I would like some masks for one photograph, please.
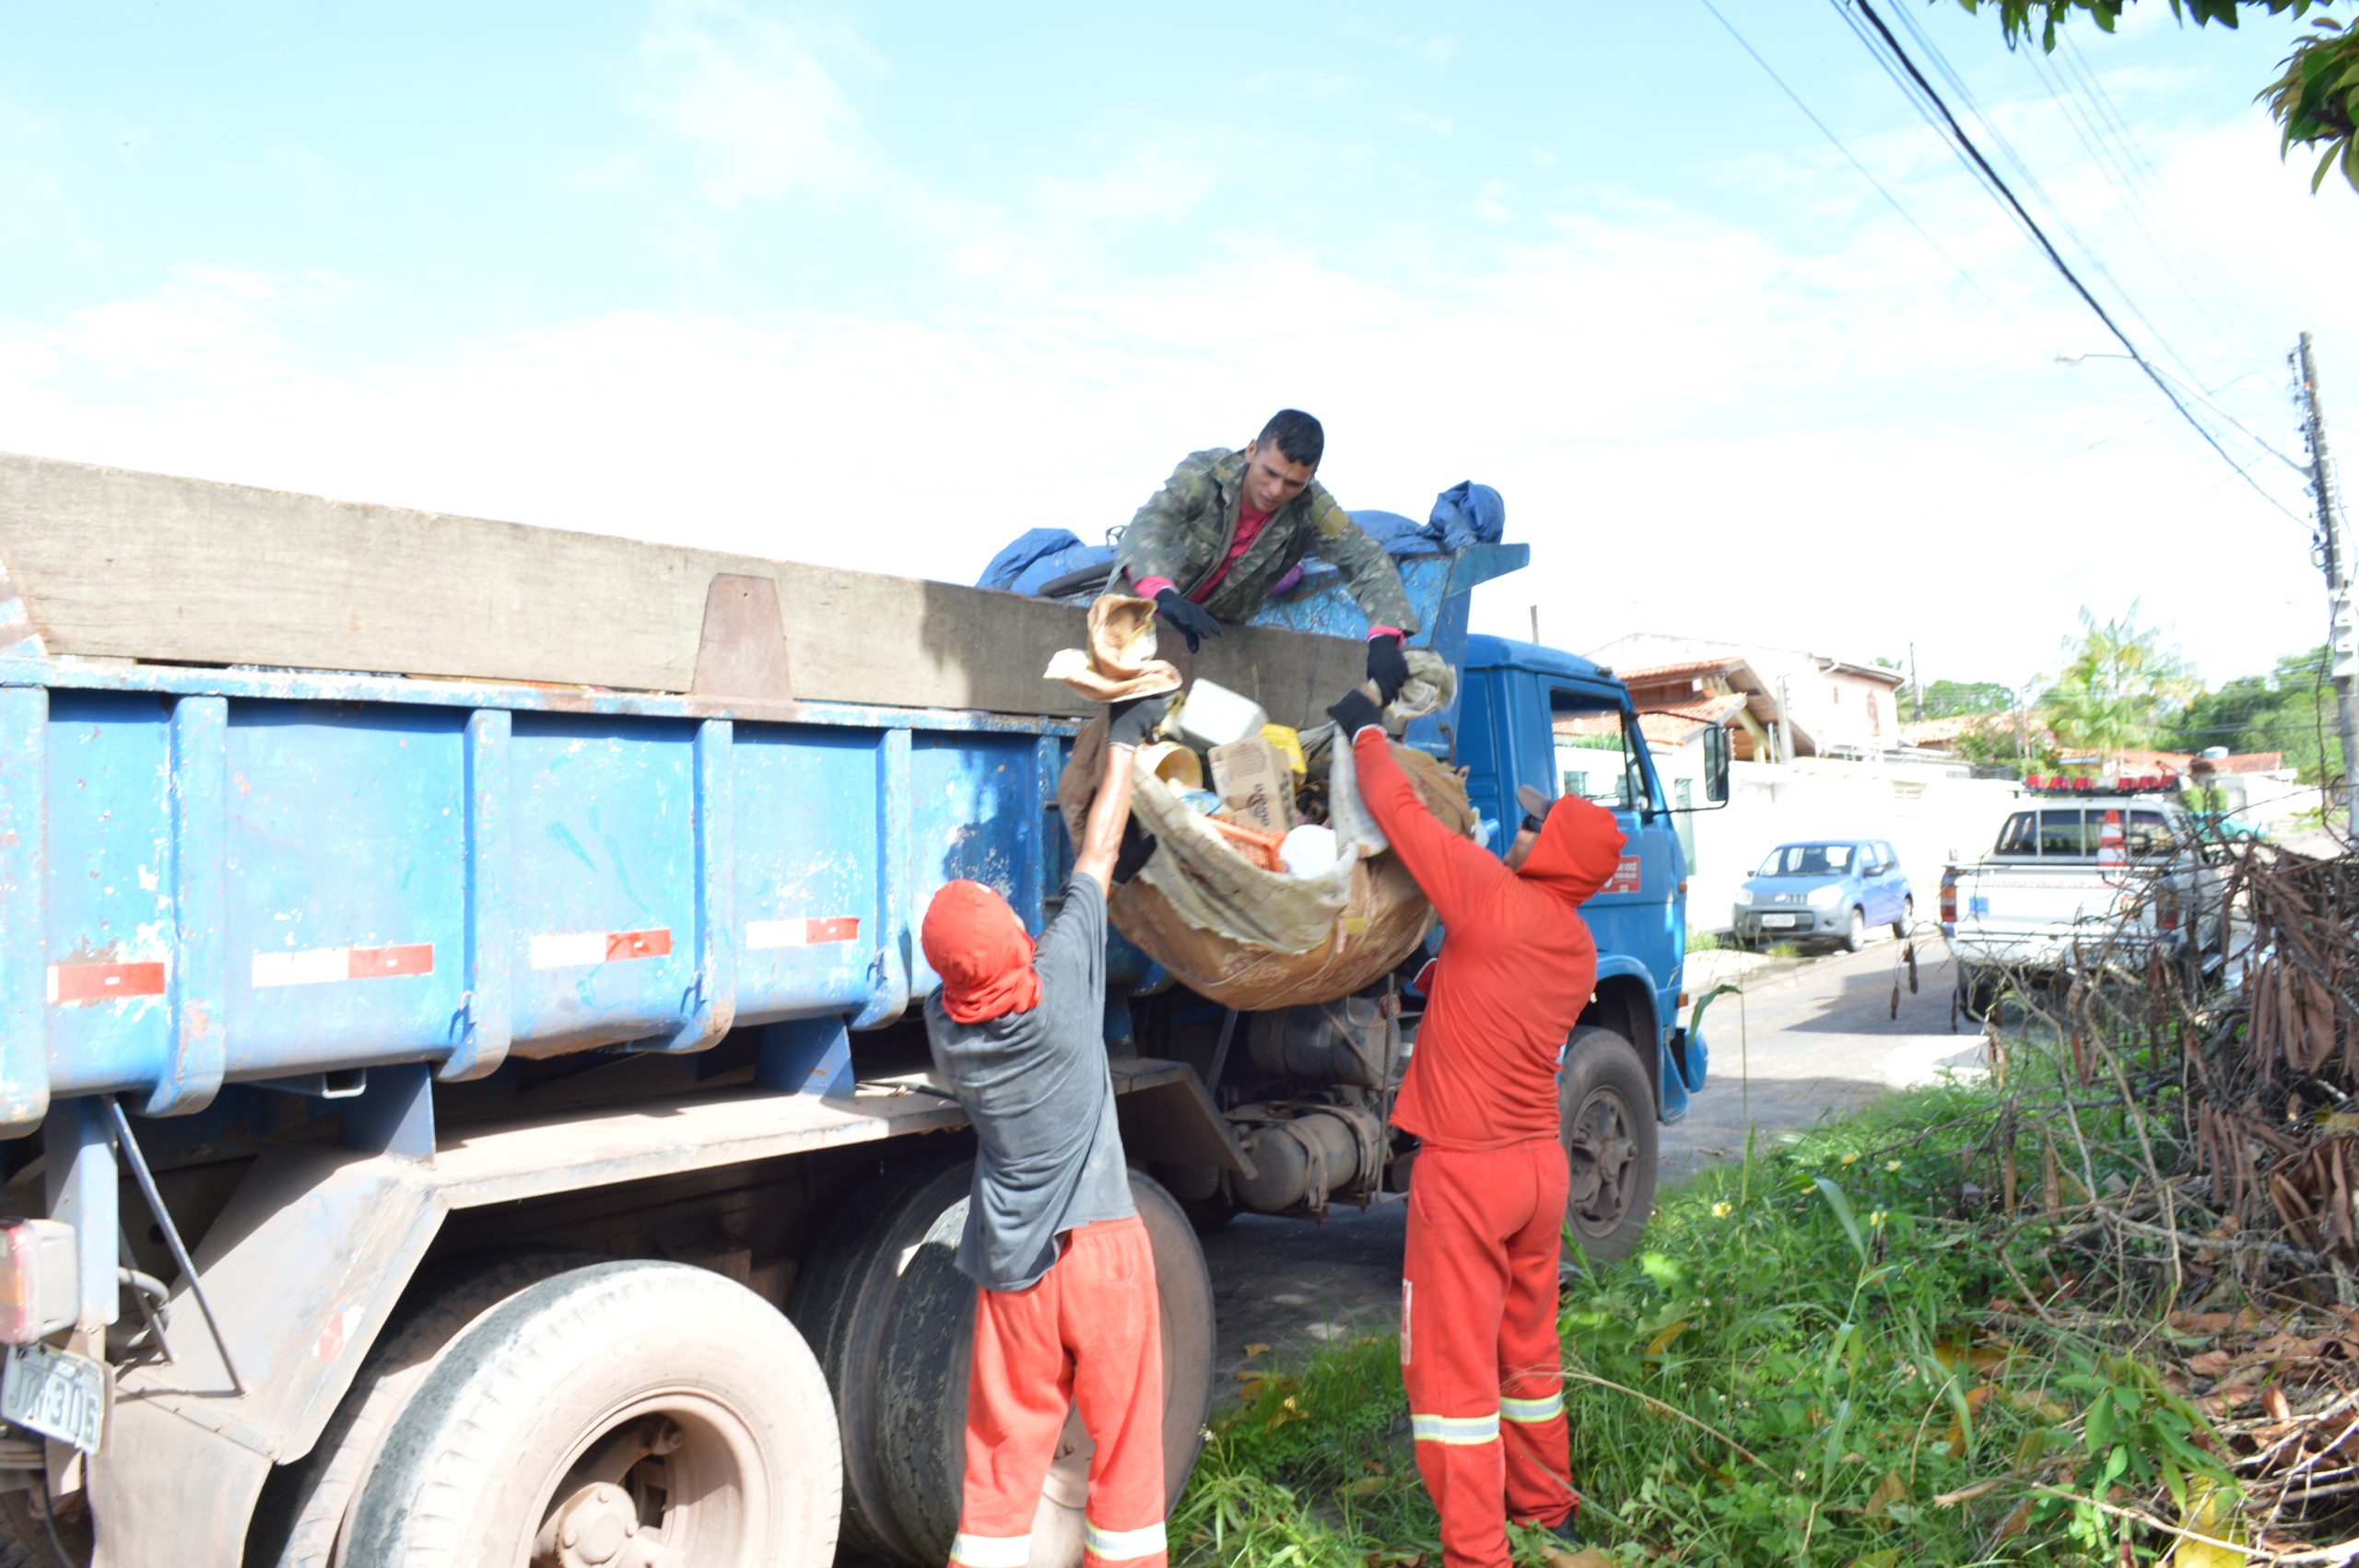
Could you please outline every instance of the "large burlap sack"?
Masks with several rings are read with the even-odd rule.
[[[1303,878],[1265,871],[1245,860],[1151,772],[1134,779],[1133,813],[1158,845],[1142,873],[1109,895],[1109,916],[1117,929],[1192,991],[1243,1012],[1329,1001],[1359,991],[1402,961],[1423,942],[1434,920],[1432,907],[1393,854],[1367,847],[1381,837],[1354,833],[1346,821],[1351,806],[1338,805],[1336,825],[1345,848],[1335,870],[1323,877]],[[1456,772],[1425,753],[1395,743],[1391,749],[1428,808],[1452,831],[1469,832],[1474,817]],[[1078,843],[1102,771],[1105,722],[1100,717],[1083,729],[1060,784],[1059,798],[1070,835]],[[1343,748],[1339,794],[1351,790],[1348,748]],[[1337,750],[1318,747],[1319,761]]]

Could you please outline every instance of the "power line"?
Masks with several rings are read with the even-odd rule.
[[[1753,46],[1710,0],[1700,0],[1701,4],[1817,129],[1907,224],[1953,267],[1959,276],[2018,333],[2036,352],[2042,345],[1895,196]]]
[[[2177,202],[2099,77],[2067,30],[2061,33],[2063,52],[2086,80],[2092,97],[2114,130],[2133,170],[2154,198],[2160,216],[2177,230],[2192,265],[2251,334],[2250,344],[2273,357],[2275,351],[2269,342],[2269,327],[2236,284],[2221,259]]]
[[[2044,64],[2036,53],[2027,56],[2033,70],[2048,89],[2095,167],[2122,204],[2122,207],[2173,281],[2214,331],[2224,337],[2236,334],[2212,310],[2205,289],[2198,286],[2184,268],[2170,241],[2163,236],[2130,175],[2083,85],[2066,65]]]
[[[1980,121],[1989,140],[2021,173],[2024,183],[2049,210],[2055,222],[2084,257],[2088,265],[2110,287],[2172,360],[2176,361],[2191,380],[2201,377],[2147,315],[2071,220],[2070,216],[1979,107],[1954,71],[1928,46],[1936,68],[1953,84],[1970,112]],[[1900,64],[1907,68],[1910,81],[1902,83],[1876,44],[1848,10],[1844,0],[1828,0],[1834,8],[1915,103],[1919,113],[1994,196],[2013,204],[2013,193],[1988,162],[1977,163],[1980,153],[1969,144],[1954,143],[1943,132],[1944,121],[1963,141],[1966,134],[1943,100],[1877,18],[1877,31],[1889,44]],[[2047,243],[2026,209],[2021,214],[2036,243]]]
[[[2231,469],[2236,469],[2257,494],[2306,528],[2310,527],[2245,473],[2180,399],[2174,388],[2140,351],[2069,265],[2044,231],[1972,141],[1942,98],[1931,86],[1868,0],[1853,0],[1898,62],[1940,112],[1961,147],[1969,155],[2018,217],[2029,229],[2049,261],[2183,416]]]

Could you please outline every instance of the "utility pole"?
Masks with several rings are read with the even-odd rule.
[[[2353,542],[2346,536],[2328,446],[2311,334],[2305,330],[2299,336],[2298,374],[2306,409],[2306,425],[2331,606],[2329,661],[2337,696],[2343,764],[2346,824],[2359,836],[2359,787],[2353,776],[2359,768],[2359,625],[2354,625]]]
[[[1538,607],[1535,603],[1530,606],[1531,639],[1535,645],[1540,643]]]
[[[1924,718],[1923,689],[1919,682],[1915,646],[1912,638],[1908,644],[1909,685],[1913,696],[1915,720],[1921,722]]]

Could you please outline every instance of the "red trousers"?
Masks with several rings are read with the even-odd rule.
[[[1092,1441],[1086,1513],[1086,1563],[1166,1568],[1166,1480],[1162,1438],[1165,1395],[1157,1293],[1151,1244],[1142,1220],[1132,1216],[1081,1226],[1062,1238],[1060,1258],[1044,1277],[1022,1291],[979,1290],[967,1411],[962,1511],[950,1561],[966,1568],[1026,1568],[1042,1487],[1070,1407],[1075,1407]]]
[[[1568,1518],[1579,1501],[1571,1484],[1557,1327],[1558,1268],[1569,1180],[1566,1154],[1552,1138],[1478,1153],[1426,1147],[1417,1152],[1411,1178],[1402,1290],[1401,1352],[1419,1469],[1438,1513],[1447,1568],[1508,1568],[1505,1519],[1553,1526]]]

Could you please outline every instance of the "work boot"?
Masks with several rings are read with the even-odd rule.
[[[1533,1525],[1549,1547],[1570,1553],[1581,1550],[1584,1544],[1575,1527],[1579,1510],[1577,1506],[1566,1515],[1562,1520],[1553,1525]]]

